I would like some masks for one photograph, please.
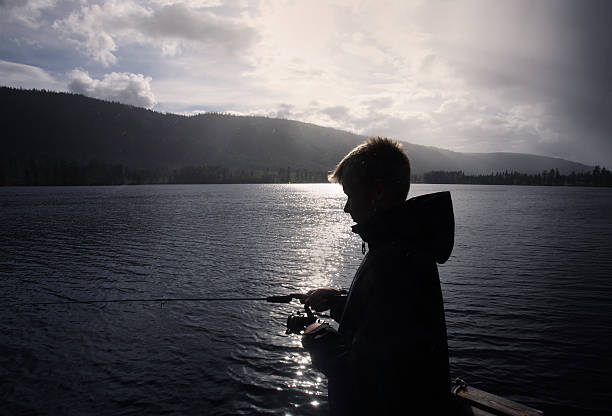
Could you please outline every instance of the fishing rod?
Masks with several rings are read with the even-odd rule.
[[[273,303],[290,303],[293,299],[302,300],[306,298],[307,294],[293,293],[292,294],[261,297],[217,297],[195,298],[142,298],[128,299],[76,300],[63,301],[41,302],[30,302],[31,305],[51,305],[74,304],[114,303],[143,302],[158,302],[162,303],[169,302],[182,302],[221,301],[265,301]]]

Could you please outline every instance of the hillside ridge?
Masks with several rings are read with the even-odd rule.
[[[364,140],[364,136],[336,129],[293,120],[214,113],[204,113],[191,116],[160,112],[68,93],[0,87],[0,110],[2,114],[2,156],[5,172],[24,163],[70,162],[83,165],[92,161],[136,170],[140,169],[170,172],[192,166],[203,166],[254,172],[287,169],[320,172],[330,171],[349,150]],[[410,157],[413,171],[417,175],[430,171],[461,171],[467,174],[488,174],[492,172],[514,171],[531,174],[557,168],[562,174],[589,171],[592,167],[579,163],[557,158],[510,152],[482,153],[462,153],[431,146],[419,145],[402,141],[402,145]]]

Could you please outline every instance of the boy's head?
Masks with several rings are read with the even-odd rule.
[[[350,213],[354,221],[359,222],[368,218],[376,212],[381,211],[401,203],[406,199],[410,185],[410,163],[408,158],[397,142],[386,138],[375,137],[370,139],[355,148],[344,157],[329,176],[329,181],[341,184],[349,199],[345,207],[345,212]]]

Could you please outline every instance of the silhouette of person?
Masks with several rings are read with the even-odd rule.
[[[397,142],[378,137],[369,139],[345,156],[330,176],[330,180],[341,184],[348,199],[343,210],[357,223],[351,229],[365,241],[362,246],[365,256],[347,292],[332,288],[322,288],[310,291],[303,303],[317,311],[330,310],[330,316],[339,323],[338,330],[325,323],[315,323],[306,328],[302,341],[304,348],[310,353],[313,365],[327,376],[329,406],[331,415],[448,414],[451,402],[447,340],[443,302],[436,263],[444,263],[450,255],[454,242],[454,220],[452,203],[448,192],[430,194],[406,200],[410,185],[410,162]]]

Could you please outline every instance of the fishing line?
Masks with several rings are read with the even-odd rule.
[[[162,303],[169,302],[191,302],[214,301],[265,301],[273,303],[289,303],[294,299],[302,300],[308,296],[304,294],[294,293],[294,294],[270,296],[264,297],[217,297],[195,298],[157,298],[123,299],[105,299],[60,301],[44,302],[29,302],[30,305],[48,305],[83,304],[106,303],[118,303],[141,302],[158,302]]]

